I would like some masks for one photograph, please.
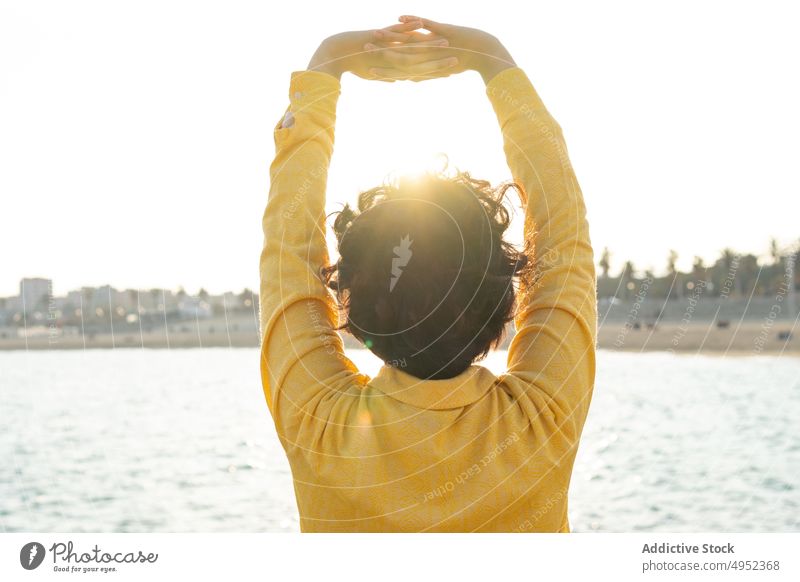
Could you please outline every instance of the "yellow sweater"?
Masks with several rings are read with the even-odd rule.
[[[529,531],[568,532],[567,494],[577,447],[589,407],[594,380],[597,315],[595,273],[583,198],[569,161],[559,125],[551,118],[522,69],[510,68],[495,76],[485,87],[503,133],[505,154],[513,177],[525,190],[525,236],[534,238],[537,276],[531,287],[521,289],[515,323],[517,331],[508,351],[508,371],[499,377],[477,364],[453,379],[422,381],[394,367],[384,366],[373,379],[359,372],[344,353],[334,300],[317,275],[320,266],[329,262],[325,234],[325,197],[327,172],[334,142],[335,109],[340,91],[339,80],[327,74],[307,71],[292,73],[289,110],[275,131],[276,156],[271,168],[271,186],[263,223],[265,241],[260,260],[261,373],[265,397],[292,469],[302,531]]]

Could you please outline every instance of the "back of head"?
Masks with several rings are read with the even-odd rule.
[[[487,182],[460,173],[454,176],[432,175],[378,187],[360,194],[357,211],[347,206],[337,215],[334,225],[340,257],[336,264],[323,268],[323,274],[328,285],[335,290],[347,320],[342,326],[386,362],[422,379],[439,379],[457,376],[501,341],[507,323],[513,316],[516,278],[529,272],[527,255],[502,239],[511,219],[503,201],[508,184],[495,189]]]

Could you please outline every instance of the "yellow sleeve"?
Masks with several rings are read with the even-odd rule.
[[[260,300],[261,374],[265,396],[280,436],[293,440],[300,425],[310,417],[325,422],[331,393],[346,390],[357,376],[356,367],[345,357],[341,337],[336,331],[338,316],[335,301],[318,274],[321,267],[329,262],[325,234],[325,197],[328,168],[333,149],[336,106],[340,92],[340,83],[335,77],[321,72],[303,71],[292,73],[290,88],[290,106],[274,132],[276,155],[270,169],[270,190],[263,221],[264,243],[260,258]]]
[[[509,349],[507,374],[521,380],[526,387],[527,402],[521,402],[533,419],[547,413],[570,441],[579,437],[587,414],[594,382],[597,325],[596,277],[583,196],[570,163],[560,127],[547,111],[528,78],[521,69],[514,67],[503,71],[489,81],[486,90],[502,130],[506,158],[514,179],[523,189],[523,204],[525,208],[525,238],[533,241],[535,275],[530,285],[521,285],[515,320],[516,332]],[[541,402],[546,402],[546,410],[541,410]]]

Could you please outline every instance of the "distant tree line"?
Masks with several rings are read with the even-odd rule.
[[[682,272],[677,269],[678,252],[672,250],[667,254],[666,273],[662,276],[657,276],[650,270],[639,271],[631,261],[626,261],[618,274],[612,276],[610,269],[612,255],[607,246],[601,253],[599,259],[598,294],[599,298],[633,299],[642,286],[647,285],[647,296],[674,299],[679,299],[688,295],[699,285],[703,285],[703,294],[717,297],[726,296],[737,298],[772,296],[788,292],[790,283],[796,290],[800,290],[800,270],[797,265],[800,260],[800,246],[790,251],[782,251],[774,238],[770,244],[770,253],[766,259],[760,260],[755,254],[739,254],[728,248],[724,249],[718,259],[712,265],[706,265],[701,257],[695,257],[690,271]]]

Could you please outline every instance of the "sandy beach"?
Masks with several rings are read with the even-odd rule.
[[[788,341],[783,333],[789,333],[793,326],[787,322],[776,322],[770,326],[761,321],[733,322],[723,329],[710,322],[693,322],[687,325],[677,322],[628,326],[624,321],[606,321],[600,327],[597,344],[600,349],[631,352],[642,351],[671,351],[683,353],[697,353],[749,355],[771,354],[800,355],[800,333],[796,326]],[[214,347],[258,347],[258,335],[253,321],[243,320],[238,322],[206,320],[200,323],[189,322],[169,328],[158,328],[148,331],[138,330],[88,335],[52,335],[44,333],[27,337],[0,337],[0,350],[85,349],[142,348],[151,349]],[[361,347],[352,337],[344,335],[345,345],[349,348]],[[508,347],[510,333],[501,347]]]
[[[736,355],[787,354],[800,355],[800,339],[796,328],[790,339],[783,339],[781,332],[789,333],[792,325],[775,323],[770,329],[761,322],[745,322],[720,329],[712,322],[700,322],[684,325],[677,323],[662,323],[652,329],[642,325],[639,329],[629,328],[618,322],[609,322],[599,328],[598,345],[601,349],[624,351],[670,351],[688,353],[711,353]]]

